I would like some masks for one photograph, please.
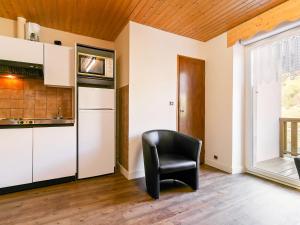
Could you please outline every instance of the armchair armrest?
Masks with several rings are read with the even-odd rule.
[[[157,150],[156,145],[152,143],[150,139],[145,135],[143,135],[142,138],[143,152],[144,158],[144,162],[145,170],[157,171],[159,168],[159,159]]]
[[[294,160],[298,174],[298,175],[300,179],[300,158],[299,157],[295,157],[297,158],[294,158]]]
[[[175,148],[187,157],[197,162],[197,166],[199,163],[199,159],[201,150],[202,142],[201,140],[185,135],[177,132],[175,134]]]

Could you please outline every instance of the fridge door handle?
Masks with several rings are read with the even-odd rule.
[[[81,108],[78,110],[115,110],[112,108]]]

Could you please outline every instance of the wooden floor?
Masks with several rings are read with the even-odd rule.
[[[193,192],[190,188],[178,183],[163,183],[161,196],[159,200],[153,201],[145,192],[144,180],[128,181],[120,174],[112,175],[43,188],[0,196],[0,225],[12,225],[47,224],[74,225],[80,224],[95,225],[151,224],[172,225],[188,224],[213,225],[300,225],[299,211],[300,207],[300,192],[250,175],[229,175],[209,167],[202,167],[200,178],[201,183],[199,191]]]
[[[268,172],[279,174],[293,179],[297,179],[298,180],[299,178],[295,164],[293,158],[287,157],[282,158],[280,157],[281,158],[277,158],[264,161],[257,163],[256,162],[255,168],[258,168],[264,170]]]

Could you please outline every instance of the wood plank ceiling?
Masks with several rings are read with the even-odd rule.
[[[286,1],[287,0],[0,0],[0,17],[14,19],[18,16],[23,16],[29,21],[36,22],[43,26],[75,33],[106,40],[113,41],[127,23],[130,20],[201,41],[206,41],[221,34],[226,31]]]

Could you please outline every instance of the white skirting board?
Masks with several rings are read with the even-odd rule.
[[[228,173],[233,174],[244,173],[245,171],[245,170],[242,166],[240,167],[231,167],[215,161],[205,159],[205,164],[218,169]]]
[[[121,174],[123,175],[129,180],[140,178],[145,176],[144,171],[141,170],[141,171],[128,172],[120,163],[118,163],[120,170]]]
[[[207,160],[206,159],[205,164],[223,171],[228,173],[231,174],[235,174],[244,173],[245,171],[246,170],[242,167],[238,167],[232,168],[226,165],[215,162],[213,161]],[[141,170],[139,171],[128,172],[120,163],[118,163],[120,170],[121,174],[123,175],[129,180],[140,178],[145,176],[144,171]]]

